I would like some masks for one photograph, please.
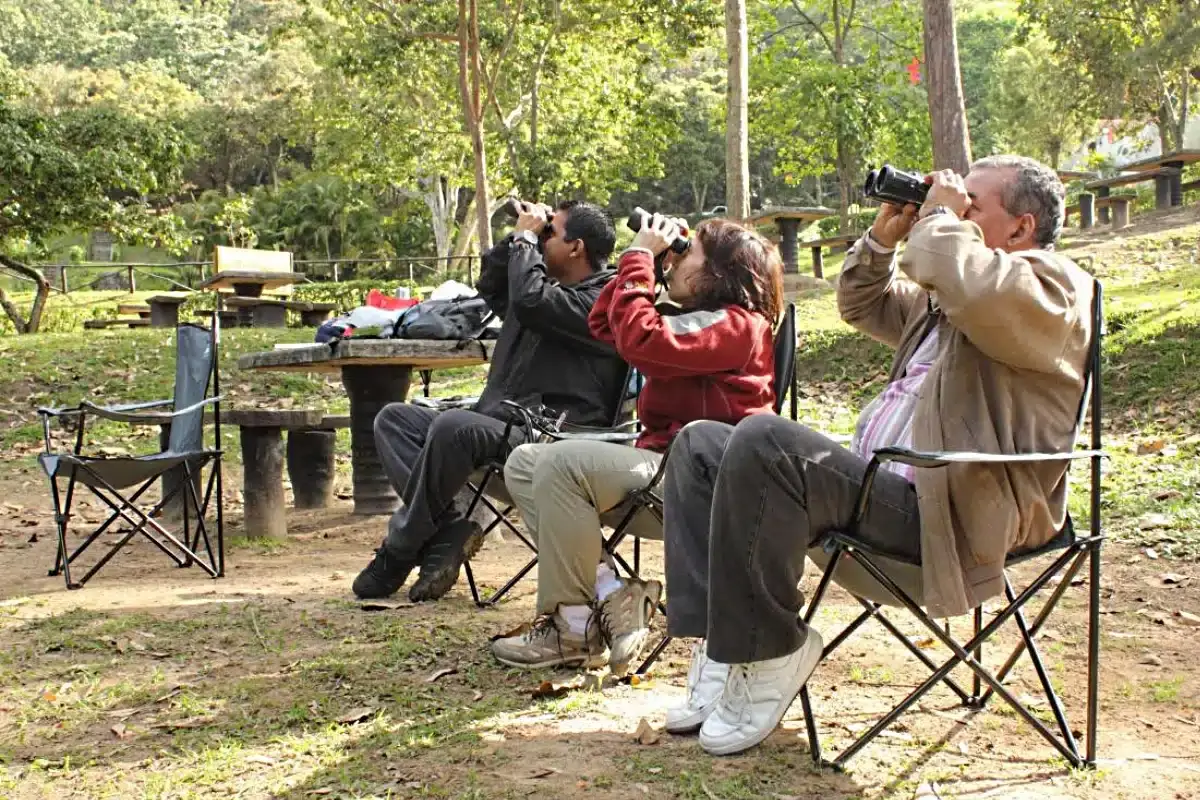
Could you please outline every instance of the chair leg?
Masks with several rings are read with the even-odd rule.
[[[982,664],[982,656],[983,642],[978,638],[982,627],[982,621],[983,609],[982,604],[974,608],[974,619],[973,636],[979,643],[973,652],[975,659]],[[965,703],[969,706],[978,707],[982,689],[981,684],[981,680],[977,674],[973,674],[972,687],[972,693]]]
[[[52,497],[55,511],[57,546],[54,568],[49,572],[50,576],[64,575],[65,584],[67,589],[77,589],[81,586],[73,583],[70,574],[70,565],[67,551],[66,536],[69,518],[69,505],[64,509],[61,504],[57,478],[51,476],[50,481]],[[74,477],[73,472],[70,482],[73,489]],[[71,495],[72,490],[68,489],[68,499]]]
[[[1100,607],[1101,540],[1096,540],[1089,548],[1089,595],[1088,658],[1087,723],[1086,765],[1096,766],[1099,677]]]

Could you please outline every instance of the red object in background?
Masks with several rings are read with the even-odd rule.
[[[920,71],[920,65],[921,63],[918,57],[914,56],[913,60],[906,66],[909,76],[910,84],[915,85],[919,83],[921,78]]]
[[[386,310],[395,310],[404,309],[416,305],[419,301],[415,298],[397,298],[386,295],[376,289],[371,289],[368,293],[366,299],[366,305],[370,307],[374,307]]]

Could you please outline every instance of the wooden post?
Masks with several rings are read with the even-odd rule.
[[[1094,224],[1094,211],[1095,195],[1087,192],[1084,192],[1079,195],[1079,209],[1080,221],[1079,226],[1081,230],[1090,229]]]
[[[131,294],[136,292],[136,281],[134,267],[129,265],[128,269],[129,285],[129,290]]]
[[[287,468],[292,485],[295,509],[327,508],[332,504],[334,493],[334,459],[336,439],[336,432],[332,430],[289,430],[287,444]]]
[[[60,271],[60,280],[62,293],[65,294],[69,293],[67,274],[67,267],[63,266]]]

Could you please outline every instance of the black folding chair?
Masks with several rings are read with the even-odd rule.
[[[614,530],[603,542],[603,552],[631,578],[640,579],[640,551],[642,538],[662,538],[663,504],[661,486],[670,454],[669,446],[651,480],[645,487],[633,491],[617,506],[601,514],[601,522]],[[793,419],[797,412],[794,382],[795,372],[796,324],[794,304],[788,304],[775,332],[774,339],[775,382],[776,390],[774,412],[781,413],[786,399],[790,394]],[[549,442],[571,439],[585,439],[623,443],[632,443],[639,435],[635,432],[612,429],[591,431],[572,430],[539,422],[537,416],[517,406],[525,417],[527,426],[539,429]],[[484,605],[493,604],[531,571],[538,563],[536,546],[525,537],[520,537],[534,553],[530,561]],[[634,552],[632,566],[619,552],[620,547],[629,536],[633,536]],[[659,644],[639,673],[649,666],[669,640]],[[660,602],[660,610],[666,610]]]
[[[211,329],[192,324],[179,325],[176,338],[176,379],[173,399],[102,407],[85,400],[73,408],[40,408],[46,448],[38,460],[49,479],[57,529],[57,553],[51,575],[63,574],[68,589],[80,588],[136,536],[142,535],[183,568],[195,563],[214,578],[224,575],[223,523],[218,352],[220,319],[214,314]],[[170,425],[170,433],[163,452],[142,456],[84,455],[86,423],[93,416],[133,425]],[[67,539],[77,484],[86,487],[110,509],[107,518],[68,554]],[[96,540],[119,520],[128,526],[119,540],[77,581],[72,580],[71,567]],[[56,418],[75,426],[75,446],[71,452],[54,452],[50,424]],[[181,536],[165,528],[161,511],[182,496]],[[162,477],[164,486],[161,499],[146,512],[137,502]],[[204,448],[205,410],[210,407],[215,441],[211,449]],[[216,551],[212,545],[207,520],[210,502],[215,508]],[[204,468],[210,467],[205,483]]]
[[[830,531],[808,554],[824,571],[803,619],[811,624],[833,580],[848,590],[865,609],[824,647],[823,661],[866,621],[876,619],[901,642],[932,674],[881,719],[830,762],[822,760],[817,727],[807,686],[800,692],[813,761],[839,769],[937,684],[945,685],[967,708],[982,709],[997,694],[1074,767],[1095,766],[1098,704],[1100,552],[1104,537],[1101,531],[1101,343],[1103,324],[1101,284],[1095,281],[1092,314],[1093,333],[1085,371],[1085,389],[1080,401],[1078,431],[1090,406],[1091,449],[1058,453],[988,454],[961,452],[928,453],[893,447],[878,450],[870,462],[859,491],[853,516],[843,529]],[[1088,534],[1078,535],[1069,516],[1054,538],[1040,547],[1011,554],[1005,563],[1004,594],[1006,605],[984,626],[982,604],[973,610],[973,636],[961,645],[921,607],[920,564],[873,549],[855,538],[855,531],[866,510],[875,475],[883,462],[897,461],[922,470],[966,463],[1022,464],[1071,461],[1088,459],[1090,471],[1090,514]],[[1089,568],[1086,754],[1082,753],[1036,643],[1036,637],[1085,562]],[[1058,732],[1052,730],[1005,687],[1004,682],[1024,652],[1028,654]],[[905,607],[953,656],[939,665],[881,612],[884,605]],[[1010,619],[1015,621],[1020,640],[996,673],[990,672],[983,664],[983,645]],[[1014,588],[1008,568],[1030,560],[1052,556],[1053,560],[1019,594]],[[1060,581],[1031,622],[1024,611],[1032,599],[1058,576]],[[950,675],[961,664],[972,671],[972,691],[968,694]]]

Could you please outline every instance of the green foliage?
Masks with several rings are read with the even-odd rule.
[[[849,221],[849,229],[853,232],[866,231],[872,224],[878,211],[875,207],[851,214]],[[840,222],[838,217],[830,217],[818,221],[817,226],[822,237],[835,236],[839,232]]]

